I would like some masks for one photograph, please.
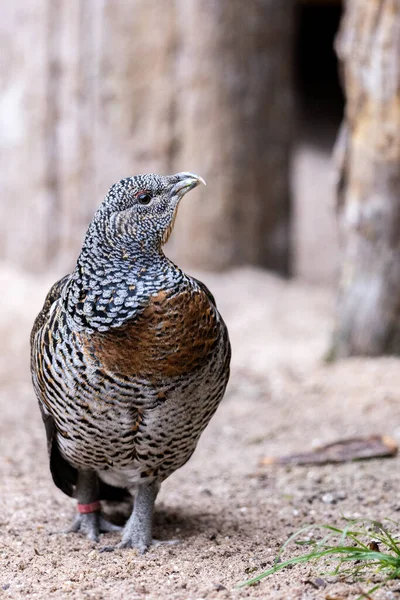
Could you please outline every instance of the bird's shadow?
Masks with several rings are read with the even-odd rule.
[[[155,537],[161,539],[171,539],[175,537],[182,539],[187,539],[200,534],[205,534],[211,537],[215,535],[216,529],[215,515],[202,511],[197,513],[194,509],[189,510],[184,508],[174,509],[161,504],[156,508],[154,516],[154,529]]]

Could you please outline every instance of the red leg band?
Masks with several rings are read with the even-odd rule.
[[[82,504],[78,503],[77,505],[79,513],[84,514],[92,513],[97,512],[100,510],[100,501],[96,501],[91,503],[86,504]]]

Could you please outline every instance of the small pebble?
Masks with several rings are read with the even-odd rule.
[[[321,498],[322,502],[328,504],[333,504],[337,501],[332,493],[325,493]]]
[[[223,591],[227,589],[226,587],[221,584],[217,583],[219,584],[214,584],[214,590],[219,591]]]

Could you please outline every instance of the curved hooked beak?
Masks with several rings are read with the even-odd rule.
[[[178,174],[173,176],[173,180],[175,180],[175,183],[171,189],[171,197],[177,196],[179,200],[189,191],[195,188],[201,183],[205,185],[207,184],[202,177],[196,174],[189,172],[176,173]]]
[[[181,172],[170,177],[172,186],[170,190],[170,198],[173,204],[174,212],[170,223],[164,232],[162,240],[162,244],[167,242],[174,226],[179,204],[181,199],[186,193],[202,183],[206,186],[206,183],[202,177],[196,174],[189,172]]]

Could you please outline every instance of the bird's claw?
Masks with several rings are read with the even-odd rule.
[[[137,550],[139,554],[143,555],[149,550],[151,546],[171,545],[175,545],[180,543],[180,541],[175,539],[174,540],[160,541],[162,540],[153,539],[148,543],[142,541],[138,541],[127,539],[122,541],[115,546],[105,546],[100,549],[100,553],[113,552],[114,550],[128,548]]]
[[[81,533],[85,535],[87,539],[94,542],[98,542],[100,533],[120,532],[122,528],[109,522],[97,512],[95,513],[81,514],[77,514],[71,526],[65,533]]]

